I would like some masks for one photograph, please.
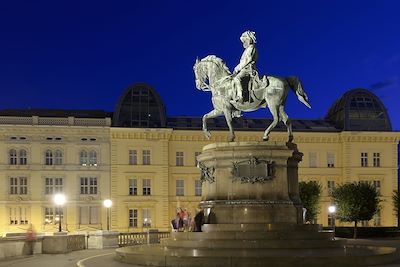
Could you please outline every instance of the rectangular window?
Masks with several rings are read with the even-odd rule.
[[[52,151],[48,150],[45,153],[45,165],[53,165],[53,155]]]
[[[149,195],[151,195],[151,180],[149,179],[143,179],[143,194],[144,196]]]
[[[176,166],[183,166],[184,164],[184,152],[180,151],[179,151],[177,152],[176,153]]]
[[[97,178],[95,177],[81,177],[80,180],[80,193],[83,194],[89,194],[93,195],[97,194],[98,190],[98,185]]]
[[[97,206],[82,206],[78,208],[80,211],[79,224],[98,224],[99,222],[99,207]]]
[[[195,196],[201,196],[202,192],[202,182],[199,180],[195,180]]]
[[[54,154],[54,165],[62,165],[63,163],[63,155],[61,151],[60,150],[56,150]]]
[[[20,188],[19,193],[21,195],[26,195],[28,190],[27,185],[28,187],[27,182],[27,177],[19,177],[19,181],[20,185],[19,190]]]
[[[137,150],[129,150],[129,164],[132,165],[137,165]]]
[[[50,195],[63,192],[63,178],[45,178],[45,193],[46,195]]]
[[[137,179],[129,179],[129,195],[135,195],[136,197],[137,193]]]
[[[332,168],[335,167],[335,155],[332,153],[327,153],[327,166],[328,168]]]
[[[9,182],[10,180],[10,190],[9,192],[11,195],[18,194],[18,178],[14,177],[10,177]]]
[[[335,188],[335,181],[330,180],[329,179],[327,183],[328,195],[331,196]]]
[[[27,177],[10,177],[9,180],[9,193],[12,195],[26,195],[28,192],[28,186]]]
[[[29,209],[28,207],[12,207],[10,208],[9,209],[9,223],[12,224],[16,225],[17,224],[27,224],[29,223],[28,219]]]
[[[184,180],[176,180],[176,196],[184,196]]]
[[[381,184],[380,180],[374,180],[373,183],[373,185],[378,195],[381,195]]]
[[[362,152],[361,155],[361,167],[367,167],[368,165],[368,153],[364,152]]]
[[[143,157],[142,160],[142,164],[145,165],[150,165],[151,163],[151,157],[150,150],[143,150],[142,157]]]
[[[18,220],[19,217],[18,212],[18,208],[14,207],[9,209],[9,223],[12,224],[18,224],[19,221]]]
[[[64,213],[62,208],[44,207],[44,224],[56,224],[59,222],[59,218],[63,219],[64,217],[63,215]]]
[[[22,165],[27,165],[27,155],[25,150],[20,150],[19,153],[19,164]]]
[[[12,165],[17,165],[17,151],[15,149],[11,149],[9,153],[9,164]]]
[[[373,153],[373,166],[376,167],[380,167],[380,153]]]
[[[314,152],[310,152],[309,155],[309,166],[310,168],[314,168],[317,167],[317,154]]]
[[[137,227],[138,225],[138,210],[136,209],[129,209],[129,227]]]
[[[194,163],[195,161],[195,166],[199,165],[198,164],[198,162],[197,157],[202,153],[200,152],[195,152],[195,158]]]
[[[143,227],[151,227],[151,222],[152,224],[151,217],[151,210],[146,208],[142,210],[143,214]]]

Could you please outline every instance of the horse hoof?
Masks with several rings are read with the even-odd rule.
[[[268,141],[269,139],[269,137],[263,137],[263,141]]]
[[[207,140],[210,140],[211,136],[211,133],[208,131],[204,131],[204,134]]]
[[[234,142],[235,140],[235,136],[230,136],[228,140],[228,142]]]

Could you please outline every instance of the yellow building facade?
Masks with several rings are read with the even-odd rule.
[[[160,97],[153,89],[142,83],[128,88],[122,95],[113,114],[102,112],[85,112],[32,110],[25,113],[0,111],[0,165],[2,169],[0,176],[0,233],[23,232],[31,222],[38,232],[56,232],[59,215],[62,220],[62,228],[71,232],[106,229],[107,210],[102,204],[103,200],[110,198],[113,202],[111,209],[111,229],[123,232],[134,232],[148,229],[171,230],[171,220],[183,209],[194,217],[201,195],[200,171],[197,167],[196,157],[205,145],[215,142],[226,142],[227,136],[223,119],[210,120],[211,140],[206,140],[201,130],[201,118],[183,117],[167,118]],[[353,99],[372,99],[373,106],[379,104],[367,90],[357,90],[346,96],[349,103],[340,105],[343,97],[332,106],[326,120],[293,121],[295,136],[294,141],[304,155],[299,167],[299,181],[316,180],[323,188],[320,205],[320,212],[317,223],[329,225],[328,207],[331,203],[330,192],[340,184],[356,181],[367,181],[372,183],[380,193],[380,211],[372,220],[362,224],[372,226],[397,226],[397,219],[393,212],[392,192],[398,188],[398,144],[400,135],[388,128],[381,130],[372,127],[368,130],[356,129],[363,126],[359,121],[347,119],[356,116],[350,107]],[[261,130],[268,124],[269,120],[240,118],[236,121],[237,141],[260,141],[262,136]],[[66,194],[67,202],[61,212],[55,207],[52,198],[57,191]],[[271,141],[287,141],[287,135],[283,128],[271,133]],[[358,110],[358,119],[362,119],[363,113]],[[381,120],[373,124],[382,128]],[[338,126],[342,122],[346,125]]]
[[[3,116],[0,116],[0,164],[1,168],[0,177],[0,232],[3,234],[15,232],[25,232],[31,223],[37,232],[58,232],[58,221],[61,216],[62,229],[69,231],[100,229],[104,227],[106,219],[102,211],[101,199],[110,198],[110,149],[109,132],[111,120],[106,118],[81,117],[66,116],[66,114],[56,114],[49,112],[59,117],[48,117],[49,111],[41,110],[32,110],[27,112],[37,115],[26,114],[22,111],[3,112]],[[64,193],[67,199],[66,204],[59,208],[54,204],[53,197],[57,193]]]

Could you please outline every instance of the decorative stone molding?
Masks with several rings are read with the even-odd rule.
[[[264,183],[271,180],[275,177],[275,162],[272,161],[260,160],[252,155],[249,160],[242,161],[238,162],[233,162],[232,175],[233,175],[232,182],[239,181],[242,183],[252,183],[250,184],[259,183]]]
[[[246,199],[242,199],[240,200],[216,200],[202,201],[201,203],[202,207],[212,207],[216,204],[221,205],[239,205],[237,206],[246,205],[252,205],[250,206],[258,205],[262,206],[273,205],[293,205],[293,201],[277,200],[258,200]]]
[[[208,181],[209,183],[213,183],[215,182],[214,171],[215,173],[215,168],[213,167],[208,167],[204,164],[200,162],[199,161],[198,167],[199,167],[201,171],[200,180],[202,183],[206,181]]]

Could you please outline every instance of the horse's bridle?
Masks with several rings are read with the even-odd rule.
[[[212,61],[197,61],[194,67],[196,88],[200,90],[206,91],[210,91],[211,89],[209,85],[205,82],[203,76],[205,76],[202,68],[200,71],[198,70],[200,63],[207,63]]]

